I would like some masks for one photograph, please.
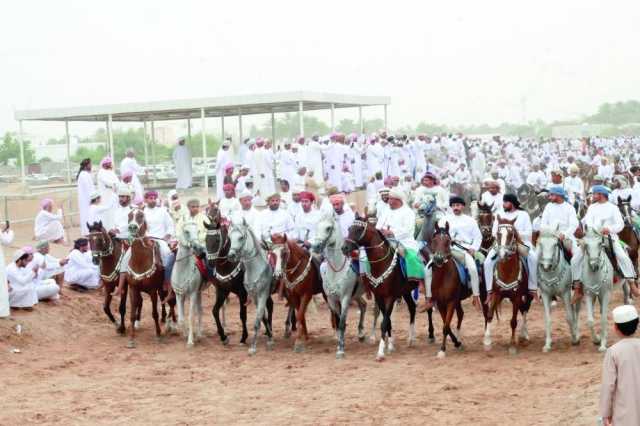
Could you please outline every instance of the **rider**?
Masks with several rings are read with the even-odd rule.
[[[482,235],[479,226],[471,216],[463,214],[465,203],[464,199],[458,196],[452,196],[449,203],[453,213],[445,216],[440,223],[448,222],[449,226],[449,234],[452,240],[451,254],[456,260],[464,265],[468,272],[471,287],[474,298],[474,304],[477,304],[479,293],[479,278],[474,256],[481,256],[479,251],[482,241]],[[431,287],[432,274],[431,262],[425,268],[425,282],[426,304],[427,309],[433,306],[432,300]]]
[[[494,180],[490,180],[487,185],[487,191],[482,193],[480,202],[486,206],[491,206],[494,214],[500,211],[502,207],[503,201],[503,195],[500,190],[500,186],[498,182]]]
[[[562,243],[565,249],[572,254],[571,261],[571,270],[574,281],[578,281],[581,273],[578,260],[582,255],[581,249],[577,242],[574,234],[579,224],[575,209],[567,202],[567,195],[563,188],[559,187],[552,187],[549,191],[549,202],[546,206],[541,216],[540,227],[550,229],[555,231],[558,238]]]
[[[288,236],[293,230],[293,222],[286,209],[280,209],[281,199],[279,193],[273,193],[267,197],[268,208],[260,212],[257,225],[259,238],[264,242],[268,244],[271,242],[271,235],[276,234],[285,234]]]
[[[575,204],[578,199],[584,200],[584,184],[581,178],[578,176],[579,168],[576,164],[572,164],[569,168],[570,175],[565,178],[565,188],[568,194],[570,203]]]
[[[520,255],[526,258],[528,269],[528,288],[529,292],[533,297],[537,297],[537,258],[531,242],[532,232],[532,224],[528,213],[520,208],[520,204],[515,194],[504,194],[503,201],[502,211],[497,214],[497,218],[493,223],[492,235],[496,238],[498,229],[498,219],[515,220],[514,226],[520,238],[522,246],[518,245],[518,251]],[[492,293],[492,289],[494,270],[497,254],[495,245],[489,252],[484,263],[484,271],[487,291],[489,295]]]
[[[428,196],[432,196],[436,202],[436,207],[442,211],[446,211],[448,207],[448,198],[449,200],[448,192],[441,186],[440,186],[437,178],[432,172],[428,172],[421,178],[421,186],[414,191],[414,208],[419,208],[421,204],[425,203],[425,199]]]
[[[631,260],[627,252],[618,241],[618,233],[622,231],[624,227],[624,222],[619,208],[608,201],[609,193],[609,189],[602,185],[596,185],[591,188],[592,198],[592,203],[588,208],[582,222],[585,226],[596,230],[606,237],[611,239],[614,254],[623,277],[631,284],[631,289],[634,294],[640,293],[637,287],[635,271]],[[581,279],[581,274],[574,278],[574,286],[576,293],[573,298],[580,298],[583,294]],[[580,266],[580,272],[583,257],[581,252],[576,261]]]
[[[294,234],[296,239],[306,247],[310,248],[310,243],[315,237],[317,224],[320,220],[320,212],[313,207],[313,205],[315,198],[311,192],[306,191],[302,191],[299,195],[300,210],[294,219]]]
[[[181,217],[176,226],[176,236],[182,244],[187,245],[188,241],[184,237],[184,230],[185,226],[193,226],[197,229],[196,242],[200,247],[205,247],[206,232],[206,228],[204,224],[207,219],[205,215],[200,210],[200,201],[197,199],[190,199],[187,204],[188,213]]]
[[[389,192],[389,188],[385,187],[381,187],[378,192],[379,194],[379,198],[376,202],[375,207],[376,219],[379,220],[388,212],[389,208],[388,204]]]
[[[330,202],[332,206],[334,215],[337,223],[341,231],[343,238],[347,238],[349,228],[353,223],[355,219],[355,215],[353,211],[349,208],[345,208],[345,198],[343,194],[334,194],[329,197]]]
[[[387,238],[391,238],[397,241],[402,248],[398,253],[406,260],[406,274],[408,279],[417,280],[422,280],[424,277],[424,266],[418,254],[418,244],[414,237],[415,223],[416,219],[415,214],[405,203],[405,192],[398,188],[392,188],[389,194],[389,210],[385,216],[376,224],[376,228],[380,230]]]

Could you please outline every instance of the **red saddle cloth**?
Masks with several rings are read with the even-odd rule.
[[[201,274],[204,279],[207,279],[207,269],[203,259],[200,258],[194,255],[196,265]]]

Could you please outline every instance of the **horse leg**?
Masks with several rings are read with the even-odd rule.
[[[415,301],[410,293],[408,293],[402,296],[405,301],[410,315],[410,320],[408,342],[408,346],[413,346],[416,340],[416,330],[415,321],[416,309],[416,305]]]
[[[184,319],[185,319],[184,308],[185,298],[184,294],[175,293],[176,295],[176,299],[178,314],[178,326],[182,331],[183,336],[187,338],[187,330],[185,326]],[[168,325],[167,330],[168,332]]]
[[[161,301],[161,312],[160,321],[163,323],[165,323],[167,318],[166,307],[164,303],[162,303],[162,301],[165,297],[165,295],[164,294],[159,292],[159,297]]]
[[[392,335],[392,315],[396,300],[392,296],[386,300],[387,307],[386,305],[387,315],[387,327],[386,325],[387,332],[386,337],[387,335],[387,351],[389,354],[395,352],[394,341]]]
[[[457,318],[457,323],[456,330],[455,334],[458,340],[460,340],[460,346],[456,346],[457,350],[462,350],[462,335],[461,326],[464,316],[464,311],[463,309],[460,301],[459,300],[455,307]]]
[[[512,333],[511,334],[510,346],[508,351],[512,355],[517,354],[517,345],[518,341],[516,332],[517,326],[518,303],[517,301],[518,297],[516,293],[512,300],[512,317],[510,323]]]
[[[274,343],[273,340],[273,330],[272,326],[273,310],[274,305],[273,300],[269,292],[267,292],[266,308],[267,328],[267,348],[268,350],[272,349]]]
[[[309,299],[306,294],[301,297],[296,297],[295,300],[296,304],[295,311],[295,320],[298,324],[298,327],[296,339],[294,343],[294,351],[299,353],[304,351],[304,343],[307,339],[306,332],[306,325],[304,320],[305,312]]]
[[[143,301],[142,295],[139,291],[139,298],[136,313],[136,320],[134,325],[136,329],[140,329],[141,325],[141,317],[142,313]]]
[[[220,317],[220,311],[223,306],[226,299],[229,293],[225,291],[220,288],[221,287],[216,287],[216,300],[214,305],[212,309],[212,314],[214,318],[216,324],[217,332],[223,345],[227,345],[229,342],[228,336],[226,336]],[[240,303],[242,313],[242,307],[245,307],[245,325],[246,323],[246,307],[244,302],[241,298]]]
[[[427,341],[430,345],[431,344],[435,343],[435,338],[433,320],[433,308],[429,308],[427,311],[428,323],[428,334]]]
[[[526,342],[530,341],[529,340],[528,327],[527,317],[528,311],[523,311],[525,312],[521,312],[522,316],[522,323],[520,329],[519,338]]]
[[[287,314],[285,321],[285,327],[284,338],[288,339],[291,335],[292,327],[292,323],[294,327],[296,321],[295,316],[295,310],[293,302],[289,301],[289,306]]]
[[[544,312],[545,332],[545,343],[542,349],[542,351],[546,353],[551,350],[552,341],[551,332],[551,319],[550,306],[551,302],[549,293],[545,291],[541,291]]]
[[[132,349],[136,347],[135,338],[135,324],[137,316],[137,312],[139,301],[141,298],[141,294],[137,288],[132,288],[130,299],[130,306],[131,310],[130,315],[130,322],[131,326],[129,332],[129,341],[127,345],[128,348]]]
[[[377,302],[375,302],[373,308],[373,318],[371,331],[370,336],[370,340],[371,342],[375,342],[376,338],[376,331],[378,319],[381,313],[381,311],[380,307]]]
[[[194,339],[195,319],[197,315],[197,292],[190,294],[189,299],[189,312],[188,325],[189,329],[188,332],[187,347],[194,347]]]
[[[361,295],[355,299],[359,307],[360,316],[358,326],[358,340],[363,343],[366,337],[364,328],[365,326],[365,316],[366,312],[367,304],[363,297]]]
[[[383,299],[380,297],[376,296],[376,304],[378,307],[380,313],[382,313],[383,318],[381,324],[381,338],[379,344],[377,353],[376,358],[377,361],[383,361],[385,358],[385,339],[386,327],[385,329],[387,315],[386,308]]]
[[[344,358],[345,354],[345,338],[346,324],[348,313],[350,297],[350,293],[346,293],[348,294],[344,294],[340,303],[340,314],[337,329],[338,345],[336,353],[336,358],[340,359]]]
[[[600,340],[599,336],[595,333],[594,316],[594,309],[595,297],[590,293],[586,299],[587,317],[587,324],[590,330],[591,334],[592,341],[594,345],[600,345]]]
[[[121,291],[119,307],[120,320],[120,324],[118,328],[118,333],[124,336],[126,331],[125,321],[126,311],[126,303],[127,299],[128,287],[125,283],[122,287]]]
[[[600,304],[601,338],[600,345],[598,349],[599,352],[605,352],[607,349],[608,327],[608,320],[607,316],[608,310],[608,305],[609,299],[611,294],[609,289],[603,286],[601,289]]]
[[[255,297],[256,309],[256,316],[254,324],[254,332],[251,343],[248,353],[251,356],[255,355],[257,351],[257,339],[260,328],[261,323],[264,319],[265,311],[265,307],[267,300],[267,296],[264,291]],[[264,325],[268,328],[268,322]]]
[[[109,287],[111,286],[105,286],[104,290],[105,294],[105,296],[103,304],[103,310],[105,314],[106,314],[108,318],[116,327],[116,328],[120,327],[116,320],[111,311],[112,292],[113,290]]]
[[[571,299],[570,284],[568,284],[564,291],[561,297],[562,297],[565,309],[565,318],[569,327],[570,332],[571,336],[571,344],[576,346],[579,342],[579,337],[577,334],[577,326],[576,328],[577,319],[573,307],[571,303]]]
[[[150,295],[152,306],[152,316],[154,320],[156,333],[156,340],[159,341],[161,340],[161,332],[158,309],[158,303],[159,295],[157,290],[151,290]]]
[[[203,309],[202,306],[202,290],[200,289],[195,293],[196,297],[197,319],[196,340],[200,340],[203,337],[202,326]]]
[[[242,291],[238,294],[240,302],[240,306],[239,315],[241,320],[242,326],[242,336],[240,342],[242,344],[246,344],[246,339],[248,338],[247,321],[247,312],[246,301],[248,296],[242,287]]]

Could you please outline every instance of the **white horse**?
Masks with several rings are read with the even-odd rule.
[[[541,292],[544,310],[545,330],[545,343],[542,352],[550,352],[552,343],[551,330],[551,300],[554,296],[562,298],[565,306],[565,315],[571,334],[571,341],[574,345],[579,343],[579,335],[577,315],[571,301],[571,284],[572,280],[570,264],[565,258],[562,251],[562,242],[557,236],[557,227],[555,231],[548,229],[542,229],[537,242],[538,264],[537,268],[538,286]]]
[[[590,228],[585,227],[586,234],[583,240],[583,250],[584,254],[582,268],[582,282],[586,298],[587,316],[587,322],[590,329],[593,343],[599,346],[598,350],[603,353],[607,348],[606,344],[608,331],[607,311],[612,287],[614,271],[610,261],[605,252],[605,246],[608,242],[604,236],[595,230]],[[598,298],[600,303],[601,328],[600,332],[600,336],[596,335],[594,324],[594,307],[596,298]],[[576,318],[578,317],[579,309],[579,304],[576,305]]]
[[[202,296],[201,292],[206,288],[208,283],[203,279],[201,274],[195,263],[194,254],[194,248],[202,249],[196,241],[197,231],[195,224],[187,224],[183,229],[183,234],[179,240],[175,264],[171,276],[171,284],[175,294],[178,311],[178,322],[183,331],[183,334],[187,336],[187,347],[193,347],[194,341],[202,337]],[[185,327],[184,320],[184,303],[187,296],[190,302],[188,324],[188,333]],[[194,327],[195,329],[195,340],[194,339]]]
[[[345,333],[347,316],[350,303],[353,298],[359,306],[360,316],[358,327],[358,338],[361,342],[365,340],[364,321],[367,304],[363,297],[364,291],[363,284],[359,284],[356,273],[352,270],[350,259],[342,253],[341,249],[344,242],[341,232],[333,215],[325,215],[317,225],[316,237],[312,244],[312,252],[317,253],[323,253],[325,260],[321,266],[320,270],[323,281],[323,287],[329,307],[335,316],[340,317],[337,326],[337,332],[338,344],[336,354],[336,358],[340,359],[345,357]]]
[[[257,340],[261,321],[264,321],[267,335],[267,350],[272,350],[274,343],[270,322],[264,316],[273,310],[273,302],[271,298],[271,293],[274,283],[272,269],[267,260],[267,256],[244,218],[241,223],[232,223],[229,229],[230,248],[227,257],[232,262],[238,261],[242,263],[244,268],[244,285],[248,294],[253,300],[256,306],[256,317],[254,325],[254,334],[248,351],[249,355],[255,355],[257,351]]]

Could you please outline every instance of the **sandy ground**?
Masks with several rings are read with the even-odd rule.
[[[442,424],[595,425],[602,356],[590,342],[583,309],[581,317],[582,342],[579,347],[571,347],[562,306],[553,310],[554,345],[552,354],[541,353],[544,337],[541,305],[535,304],[529,317],[530,344],[521,346],[516,356],[507,354],[509,328],[506,320],[494,326],[494,346],[490,352],[483,351],[481,315],[467,302],[463,330],[465,350],[458,353],[450,343],[444,360],[435,358],[439,346],[426,343],[426,314],[418,317],[419,342],[415,347],[407,347],[408,313],[403,305],[394,312],[394,330],[398,350],[381,363],[374,361],[377,344],[359,343],[356,338],[357,309],[351,308],[345,360],[335,360],[335,345],[326,306],[311,307],[307,318],[311,336],[304,354],[293,353],[293,339],[283,339],[285,305],[276,301],[274,325],[277,346],[269,353],[261,335],[256,358],[247,357],[247,348],[240,344],[238,305],[235,296],[227,306],[227,328],[231,335],[231,345],[221,346],[210,312],[214,296],[212,289],[205,294],[204,337],[193,349],[187,349],[183,336],[169,335],[160,343],[155,341],[147,295],[137,349],[125,349],[127,339],[117,335],[102,311],[102,293],[80,294],[66,290],[59,304],[41,303],[32,312],[12,311],[12,319],[0,320],[0,385],[4,392],[0,417],[1,425],[30,424],[269,424],[291,422],[298,424],[362,423],[367,424]],[[29,242],[29,225],[16,227],[18,246]],[[439,343],[441,322],[436,315],[436,336]],[[614,306],[621,302],[621,291],[615,289]],[[54,254],[61,256],[69,249],[55,246]],[[249,306],[249,325],[254,319],[254,310]],[[20,334],[15,331],[18,324],[23,328]],[[510,310],[507,301],[502,312]],[[367,314],[368,327],[373,316]]]

